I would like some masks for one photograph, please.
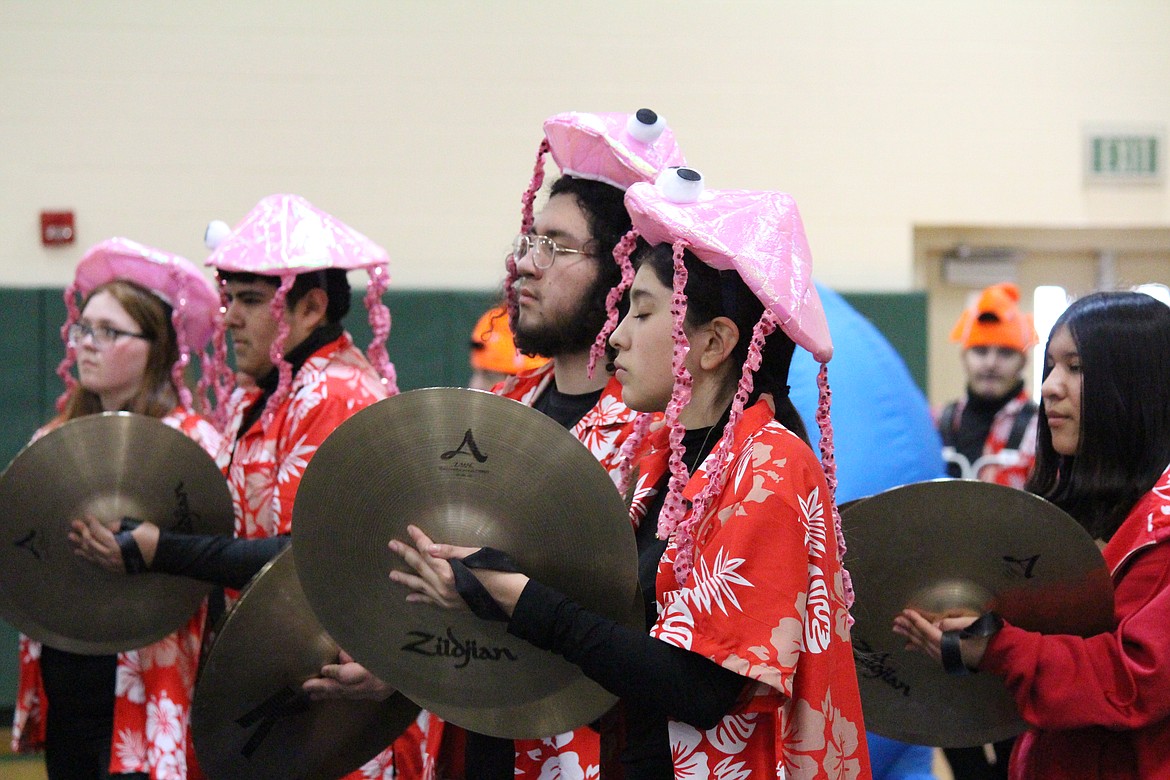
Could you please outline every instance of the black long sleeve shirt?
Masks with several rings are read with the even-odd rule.
[[[521,595],[509,623],[508,631],[540,648],[554,652],[579,666],[587,676],[621,699],[625,732],[621,758],[626,779],[674,778],[667,720],[678,720],[702,729],[712,728],[737,704],[749,681],[702,656],[657,640],[646,633],[656,620],[655,577],[666,543],[655,536],[657,520],[665,498],[669,474],[659,487],[636,534],[639,556],[639,579],[646,602],[646,631],[631,629],[582,608],[566,596],[532,580]],[[687,431],[683,438],[684,462],[693,470],[717,443],[726,422],[726,414],[714,428]]]

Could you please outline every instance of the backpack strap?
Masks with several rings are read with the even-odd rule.
[[[1026,430],[1032,420],[1038,412],[1038,404],[1029,398],[1016,416],[1013,423],[1009,436],[1005,445],[1005,449],[1012,450],[1018,450]]]
[[[939,418],[938,428],[944,446],[952,447],[955,445],[958,422],[956,413],[958,404],[957,402],[951,402],[944,407]]]

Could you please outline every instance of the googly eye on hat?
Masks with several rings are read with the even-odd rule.
[[[701,173],[692,168],[684,167],[672,167],[664,170],[656,180],[656,185],[662,192],[664,198],[674,203],[692,203],[698,200],[704,189],[704,181]]]
[[[633,114],[569,112],[555,115],[544,121],[544,131],[551,156],[563,173],[582,178],[604,182],[624,190],[637,181],[653,181],[664,167],[685,165],[685,160],[665,119],[650,109],[642,109]]]

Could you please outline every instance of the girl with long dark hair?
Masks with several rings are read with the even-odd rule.
[[[932,622],[911,609],[896,618],[894,629],[914,647],[940,660],[944,635],[958,643],[964,667],[1001,676],[1030,729],[1018,739],[1008,769],[1013,780],[1040,778],[1170,778],[1170,557],[1170,351],[1170,307],[1143,293],[1102,291],[1075,301],[1057,321],[1047,342],[1038,435],[1038,461],[1027,488],[1069,512],[1100,544],[1114,583],[1114,630],[1094,636],[1043,635],[991,620],[988,631],[968,629],[974,618],[954,618]]]

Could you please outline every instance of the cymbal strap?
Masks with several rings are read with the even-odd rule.
[[[148,571],[148,567],[143,556],[140,548],[132,534],[132,530],[122,530],[113,535],[120,550],[123,564],[128,574],[138,574]]]
[[[949,674],[959,676],[976,673],[979,669],[968,667],[962,659],[961,641],[965,639],[990,637],[1003,627],[1003,619],[992,610],[983,614],[966,628],[944,631],[940,643],[940,651],[944,670]]]
[[[963,676],[971,674],[975,671],[966,666],[962,659],[961,646],[961,631],[957,629],[943,632],[940,643],[941,660],[945,673],[955,676]]]
[[[491,547],[481,547],[480,549],[462,559],[461,562],[469,569],[493,570],[511,573],[520,573],[520,570],[514,560],[507,553]]]
[[[519,574],[519,569],[512,558],[502,551],[489,547],[483,547],[462,559],[449,559],[454,577],[456,590],[475,615],[481,619],[508,622],[510,618],[499,605],[486,588],[475,575],[471,573],[470,569],[492,570]]]

